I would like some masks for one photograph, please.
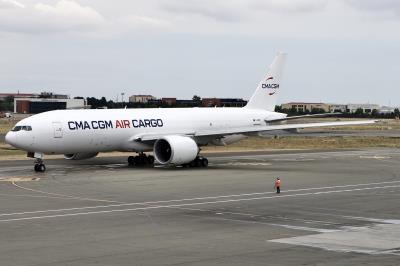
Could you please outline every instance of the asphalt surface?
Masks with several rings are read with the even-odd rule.
[[[215,154],[209,157],[210,168],[187,169],[181,168],[129,168],[123,158],[100,158],[77,162],[53,160],[47,162],[48,172],[36,175],[30,161],[0,161],[0,251],[1,265],[292,265],[398,265],[400,260],[400,179],[400,150],[384,149],[378,150],[344,151]],[[282,178],[282,194],[276,195],[273,190],[275,177]]]
[[[347,136],[352,137],[350,136],[365,137],[400,137],[400,130],[345,130],[325,131],[315,130],[299,131],[298,133],[294,133],[286,131],[281,130],[277,131],[266,132],[263,134],[265,137],[284,136],[288,136],[311,137],[336,137]],[[5,138],[5,134],[0,134],[0,142],[4,142]]]

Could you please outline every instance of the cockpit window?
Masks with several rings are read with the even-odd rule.
[[[30,126],[15,126],[11,131],[15,132],[23,130],[24,131],[32,131],[32,127]]]
[[[16,126],[10,131],[16,132],[21,130],[23,128],[20,126]]]

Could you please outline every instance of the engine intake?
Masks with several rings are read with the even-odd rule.
[[[188,163],[194,160],[198,154],[199,149],[196,143],[192,138],[188,137],[173,135],[175,136],[167,136],[157,140],[154,145],[154,154],[155,158],[159,163],[164,165],[169,164],[179,165],[183,164]]]
[[[64,158],[68,160],[82,160],[92,158],[97,156],[98,154],[98,152],[93,152],[91,153],[84,153],[66,154],[65,153]]]

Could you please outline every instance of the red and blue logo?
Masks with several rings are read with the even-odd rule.
[[[262,83],[262,88],[267,90],[269,95],[271,96],[275,94],[279,88],[279,84],[275,83],[272,82],[274,78],[271,76],[265,80],[265,83]]]

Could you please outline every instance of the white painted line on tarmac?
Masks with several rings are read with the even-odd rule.
[[[396,185],[392,186],[383,186],[362,188],[358,188],[343,190],[336,190],[313,192],[305,193],[274,196],[259,197],[253,198],[236,199],[232,199],[216,201],[210,201],[189,203],[170,205],[147,206],[145,207],[122,209],[117,209],[97,211],[72,213],[61,214],[41,216],[36,216],[19,218],[15,218],[0,220],[0,222],[18,221],[27,220],[32,220],[52,218],[63,217],[81,216],[85,215],[100,214],[112,213],[133,211],[150,210],[154,209],[171,208],[186,206],[207,205],[212,204],[229,203],[234,202],[251,201],[267,199],[285,198],[294,197],[308,196],[313,195],[319,195],[350,192],[372,190],[379,189],[383,189],[396,187],[400,187],[400,185]]]
[[[344,218],[357,220],[362,221],[387,224],[400,225],[400,220],[394,219],[386,219],[370,218],[366,217],[350,216],[341,216]]]
[[[215,196],[202,197],[190,198],[167,200],[142,202],[126,203],[105,205],[95,206],[90,206],[70,208],[56,209],[23,212],[7,213],[0,214],[0,216],[9,216],[31,214],[40,213],[69,211],[89,209],[105,208],[118,207],[138,205],[145,205],[165,203],[180,202],[202,200],[242,197],[259,195],[276,194],[275,192],[269,192],[264,192],[248,193],[227,195]],[[378,182],[371,183],[354,184],[333,186],[319,187],[306,188],[300,189],[286,190],[282,190],[282,193],[294,192],[314,190],[318,190],[340,188],[354,187],[375,185],[392,184],[400,183],[400,180],[396,181]],[[61,194],[49,193],[35,190],[17,185],[16,186],[25,190],[36,191],[42,193],[53,195],[59,195]],[[84,199],[86,198],[75,197],[73,196],[63,195],[68,197],[80,199]]]
[[[29,191],[38,193],[52,196],[61,197],[65,199],[72,199],[90,201],[100,202],[119,203],[123,203],[123,202],[108,200],[101,199],[97,199],[82,197],[74,196],[63,194],[47,192],[30,188],[24,187],[15,183],[15,181],[11,181],[12,185],[21,189]]]

